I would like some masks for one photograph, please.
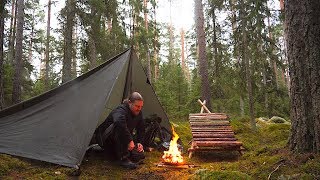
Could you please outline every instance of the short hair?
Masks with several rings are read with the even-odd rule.
[[[133,92],[133,94],[132,92],[128,98],[129,101],[133,103],[134,102],[137,100],[142,101],[143,101],[143,98],[140,93],[136,92]]]

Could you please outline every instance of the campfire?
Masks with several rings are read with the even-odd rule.
[[[167,164],[174,165],[180,165],[184,164],[184,161],[180,151],[179,150],[177,145],[177,141],[179,138],[179,137],[176,132],[175,132],[173,127],[172,126],[173,137],[171,141],[170,142],[170,146],[168,151],[164,151],[164,155],[162,157],[163,162]]]

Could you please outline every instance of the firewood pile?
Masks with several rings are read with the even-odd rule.
[[[242,142],[238,141],[235,137],[234,132],[232,129],[228,116],[224,113],[211,113],[205,105],[205,100],[204,102],[198,101],[202,106],[200,113],[189,114],[189,121],[191,128],[193,138],[191,143],[191,147],[188,150],[189,154],[189,158],[191,158],[193,154],[197,151],[237,151],[242,154],[241,150],[243,150],[242,146]],[[202,112],[206,110],[206,113]]]

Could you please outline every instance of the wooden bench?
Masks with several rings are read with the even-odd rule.
[[[191,142],[191,146],[188,150],[189,154],[189,158],[191,158],[194,152],[199,151],[237,151],[242,154],[241,150],[243,150],[242,146],[242,142],[237,140],[234,135],[234,131],[232,130],[228,116],[224,113],[196,113],[194,114],[189,114],[189,121],[191,128],[193,138]],[[204,106],[204,104],[201,105]]]

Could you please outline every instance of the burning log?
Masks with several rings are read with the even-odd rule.
[[[170,146],[168,151],[164,151],[164,155],[162,157],[163,162],[169,164],[176,165],[183,164],[184,161],[180,151],[179,150],[177,145],[177,141],[179,138],[179,137],[174,130],[174,129],[172,126],[173,138],[170,142]]]

